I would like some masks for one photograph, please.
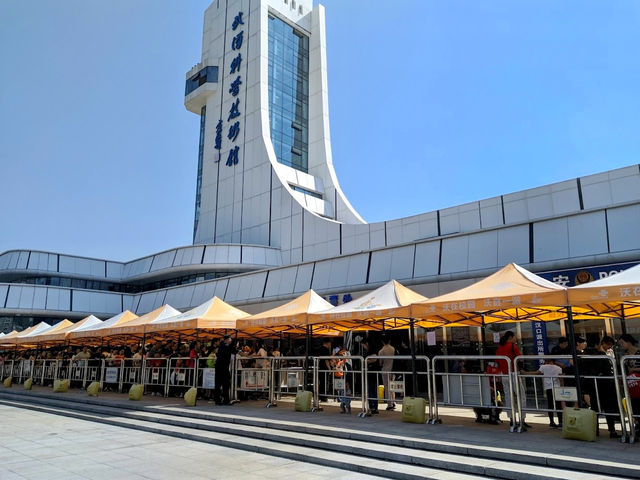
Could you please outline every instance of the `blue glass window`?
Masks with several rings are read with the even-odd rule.
[[[186,96],[205,83],[218,83],[218,66],[208,66],[199,71],[199,72],[186,81],[185,90],[185,96]]]
[[[306,173],[308,172],[308,91],[309,61],[309,38],[277,17],[269,16],[269,60],[268,64],[269,80],[269,98],[271,138],[278,161]]]

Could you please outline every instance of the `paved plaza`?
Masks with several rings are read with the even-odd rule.
[[[247,479],[289,478],[322,479],[372,479],[376,477],[269,456],[119,427],[0,405],[0,415],[2,422],[0,449],[0,480],[24,479],[71,480],[90,479],[94,480],[147,479],[161,480]]]

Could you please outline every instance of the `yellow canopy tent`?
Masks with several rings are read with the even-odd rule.
[[[249,317],[249,314],[228,304],[217,297],[213,298],[202,304],[186,312],[175,316],[158,318],[150,322],[145,325],[145,332],[147,335],[156,334],[166,334],[170,332],[174,332],[184,336],[197,335],[200,333],[207,334],[225,334],[236,329],[236,324],[239,319]]]
[[[142,338],[144,334],[146,325],[155,320],[172,317],[180,314],[181,312],[167,304],[160,307],[142,316],[133,319],[125,323],[102,329],[100,329],[100,337],[105,338],[113,339],[117,337],[126,341],[127,337]]]
[[[333,306],[311,289],[302,295],[278,307],[238,320],[236,324],[239,332],[253,336],[271,336],[281,333],[290,333],[303,334],[307,333],[307,326],[309,314],[325,310]],[[324,328],[317,328],[312,331],[322,336],[336,334]]]
[[[41,332],[50,328],[50,325],[45,322],[41,322],[20,332],[12,333],[0,339],[0,345],[6,346],[9,345],[17,345],[17,341],[18,339],[31,334],[36,334]]]
[[[13,345],[13,340],[17,337],[20,332],[16,330],[12,330],[12,331],[8,333],[0,339],[0,346],[9,345]],[[24,329],[26,330],[22,330],[23,332],[29,329]],[[32,328],[34,327],[30,327],[28,328]]]
[[[450,326],[478,326],[483,323],[544,320],[543,321],[557,320],[566,316],[565,309],[567,298],[566,288],[544,279],[511,262],[495,273],[467,287],[411,305],[411,316],[417,319],[437,321]]]
[[[640,316],[640,264],[622,272],[602,279],[577,286],[568,288],[568,299],[570,305],[591,311],[601,315],[628,318]]]
[[[65,319],[46,329],[36,333],[33,332],[29,334],[16,338],[16,343],[20,345],[36,345],[39,343],[41,343],[43,335],[51,334],[55,334],[56,332],[63,331],[68,327],[73,326],[73,322],[72,322],[67,319]]]
[[[410,321],[410,304],[427,300],[427,298],[413,291],[394,280],[392,280],[375,290],[347,303],[316,313],[309,314],[309,324],[345,331],[360,329],[377,330],[400,328],[408,328]],[[431,326],[439,324],[425,321],[423,326]]]
[[[64,342],[70,334],[72,332],[85,326],[96,326],[102,323],[100,319],[92,315],[90,315],[76,323],[69,322],[69,324],[63,327],[59,327],[61,323],[56,325],[58,328],[45,331],[38,335],[33,341],[37,343],[44,343],[48,344]]]
[[[67,338],[72,343],[99,343],[102,339],[102,332],[103,332],[110,328],[119,326],[139,317],[128,310],[126,310],[110,318],[99,324],[91,325],[83,325],[70,332]]]

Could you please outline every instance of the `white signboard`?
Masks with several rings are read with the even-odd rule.
[[[29,360],[25,360],[24,362],[23,360],[23,372],[29,372],[30,370],[30,362]]]
[[[215,387],[215,369],[213,368],[206,368],[202,370],[203,374],[203,388],[206,389],[214,389]]]
[[[105,382],[108,383],[117,383],[118,381],[118,368],[116,367],[109,367],[107,368],[106,369],[105,378]]]
[[[496,332],[494,332],[493,335],[493,342],[495,343],[499,343],[500,341],[500,333]]]
[[[334,390],[342,391],[344,388],[345,383],[344,382],[344,378],[334,378],[333,383]]]
[[[390,381],[389,384],[389,389],[393,392],[399,393],[403,393],[404,394],[405,389],[405,385],[404,381],[400,380],[402,381]]]
[[[575,387],[557,387],[554,389],[555,401],[562,401],[573,402],[577,401],[577,391]]]
[[[436,344],[436,332],[434,331],[428,331],[426,334],[427,345],[430,346],[435,346]]]

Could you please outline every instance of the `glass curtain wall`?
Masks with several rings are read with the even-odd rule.
[[[279,18],[270,15],[268,32],[269,40],[269,51],[268,74],[271,139],[278,162],[307,173],[308,169],[308,116],[309,38]]]

